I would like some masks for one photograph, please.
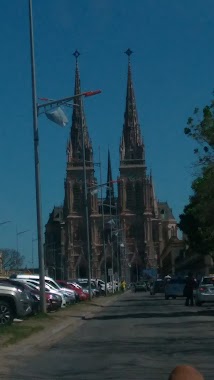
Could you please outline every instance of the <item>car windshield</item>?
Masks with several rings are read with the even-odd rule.
[[[177,279],[170,279],[169,282],[166,283],[173,284],[185,284],[186,282],[186,280],[184,279],[179,278]]]
[[[80,282],[79,285],[83,288],[87,288],[88,286],[88,282]]]
[[[45,279],[45,282],[53,288],[57,290],[58,290],[63,287],[51,280]]]
[[[214,278],[212,277],[205,277],[207,278],[203,278],[202,283],[202,284],[207,285],[205,284],[209,285],[208,284],[214,285]]]

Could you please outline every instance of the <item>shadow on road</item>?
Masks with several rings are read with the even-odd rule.
[[[158,312],[154,313],[150,312],[146,313],[128,313],[124,314],[108,315],[96,316],[91,318],[83,317],[84,320],[115,320],[122,319],[137,318],[135,319],[142,318],[176,318],[180,317],[199,316],[214,316],[214,311],[210,310],[194,311],[190,311],[190,310],[185,312],[179,311],[181,312],[161,313],[163,312],[159,313]]]
[[[144,302],[142,303],[150,302],[154,302],[161,301],[165,300],[164,296],[163,298],[145,298],[141,300],[131,299],[120,300],[119,302],[123,303],[132,302]]]

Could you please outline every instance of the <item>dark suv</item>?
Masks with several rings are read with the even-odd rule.
[[[28,315],[32,312],[32,303],[30,295],[26,291],[22,290],[14,285],[4,282],[6,283],[0,281],[0,327],[11,324],[15,318],[22,318]]]

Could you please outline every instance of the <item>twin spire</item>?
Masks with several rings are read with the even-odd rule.
[[[135,160],[134,164],[138,163],[143,165],[145,162],[145,157],[144,146],[141,135],[140,126],[138,119],[135,97],[134,88],[132,79],[131,66],[130,58],[133,52],[129,48],[125,53],[128,57],[128,68],[127,83],[126,100],[125,109],[123,130],[120,148],[120,158],[121,162]]]
[[[72,163],[75,166],[79,165],[82,166],[83,158],[83,150],[82,131],[83,129],[84,137],[85,153],[86,163],[89,167],[93,165],[93,153],[92,144],[90,139],[86,122],[82,97],[77,97],[73,105],[72,122],[70,137],[68,143],[68,162]],[[75,76],[74,95],[81,94],[81,87],[79,69],[78,60],[80,53],[76,50],[73,54],[76,61]]]
[[[145,165],[145,152],[141,134],[138,118],[135,97],[131,69],[131,56],[133,52],[129,48],[125,53],[128,57],[128,67],[127,84],[126,99],[124,119],[123,129],[120,147],[120,160],[122,165],[124,164]],[[76,99],[73,109],[71,131],[68,143],[68,162],[72,163],[76,166],[79,161],[79,165],[82,166],[83,155],[82,138],[82,126],[84,132],[85,154],[88,165],[93,165],[93,152],[92,145],[87,128],[82,97]],[[76,60],[75,79],[74,94],[80,94],[81,92],[80,78],[78,62],[80,54],[77,50],[73,54]],[[110,155],[108,155],[108,160],[110,163]]]

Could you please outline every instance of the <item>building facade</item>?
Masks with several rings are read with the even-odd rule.
[[[160,202],[156,199],[152,174],[148,172],[146,165],[145,148],[138,118],[130,61],[131,52],[129,48],[126,53],[128,57],[128,66],[124,121],[119,149],[119,174],[117,180],[117,196],[115,196],[114,182],[112,180],[110,153],[108,155],[108,165],[106,193],[104,199],[100,199],[96,191],[92,191],[98,184],[95,173],[92,142],[89,135],[83,105],[81,97],[75,101],[76,105],[73,109],[71,129],[67,147],[67,161],[66,176],[64,185],[65,191],[64,205],[56,211],[60,211],[61,219],[57,221],[54,217],[55,207],[46,225],[45,239],[46,266],[50,271],[50,267],[64,266],[59,275],[68,278],[86,277],[88,272],[85,206],[84,197],[83,154],[83,141],[85,148],[85,155],[88,196],[91,268],[91,275],[98,278],[103,277],[105,268],[104,251],[105,248],[107,268],[112,269],[118,275],[132,281],[140,278],[144,269],[160,269],[161,261],[161,254],[172,236],[177,237],[177,223],[167,202]],[[81,94],[80,78],[78,62],[78,52],[74,52],[76,60],[74,94]],[[61,264],[53,265],[53,244],[55,248],[54,255],[59,258],[54,260]]]

